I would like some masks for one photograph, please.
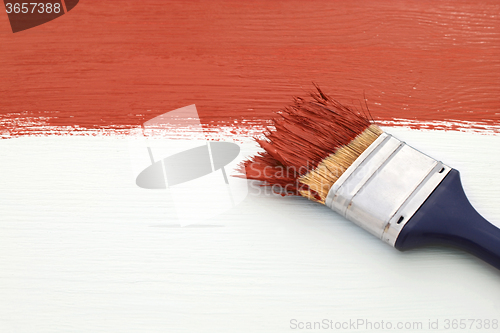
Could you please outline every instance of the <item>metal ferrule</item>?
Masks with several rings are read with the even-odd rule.
[[[332,186],[325,201],[325,205],[389,244],[393,247],[401,230],[423,203],[449,172],[451,168],[413,148],[401,141],[384,132],[363,152]]]

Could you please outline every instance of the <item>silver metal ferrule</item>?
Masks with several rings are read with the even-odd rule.
[[[325,201],[325,205],[394,247],[397,238],[401,230],[423,203],[449,172],[451,168],[400,141],[387,133],[383,133],[363,152],[332,186]]]

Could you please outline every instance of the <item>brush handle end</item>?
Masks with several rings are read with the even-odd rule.
[[[406,250],[427,245],[448,245],[460,248],[474,255],[500,270],[500,229],[495,226],[482,217],[473,207],[466,196],[457,170],[452,169],[449,173],[402,229],[396,241],[395,246],[398,250]]]

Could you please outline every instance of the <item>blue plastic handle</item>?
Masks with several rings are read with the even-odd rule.
[[[427,245],[450,245],[467,251],[500,270],[500,229],[485,220],[471,205],[464,192],[458,170],[452,169],[440,184],[402,229],[395,244],[395,248],[402,251]]]

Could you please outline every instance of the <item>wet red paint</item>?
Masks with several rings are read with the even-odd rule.
[[[261,124],[271,118],[273,112],[288,104],[292,97],[313,89],[312,80],[346,105],[359,105],[365,96],[374,119],[389,120],[396,118],[427,121],[464,120],[493,125],[500,124],[500,3],[496,1],[360,1],[356,2],[310,1],[236,1],[176,2],[156,1],[82,1],[68,14],[40,26],[13,35],[5,11],[0,12],[0,129],[18,135],[31,134],[40,128],[37,124],[84,129],[127,127],[135,126],[164,112],[195,103],[204,123],[225,124],[244,121]],[[35,123],[21,130],[15,119],[32,119]]]
[[[317,199],[321,199],[318,193],[299,181],[300,177],[312,170],[316,169],[318,165],[340,147],[348,145],[355,138],[364,132],[371,124],[370,120],[362,114],[342,105],[325,94],[319,89],[309,96],[296,98],[294,103],[281,112],[279,116],[273,119],[272,128],[264,132],[266,138],[256,139],[263,151],[242,163],[239,170],[240,176],[249,179],[262,181],[285,194],[292,194],[299,195],[301,190],[307,191]]]

